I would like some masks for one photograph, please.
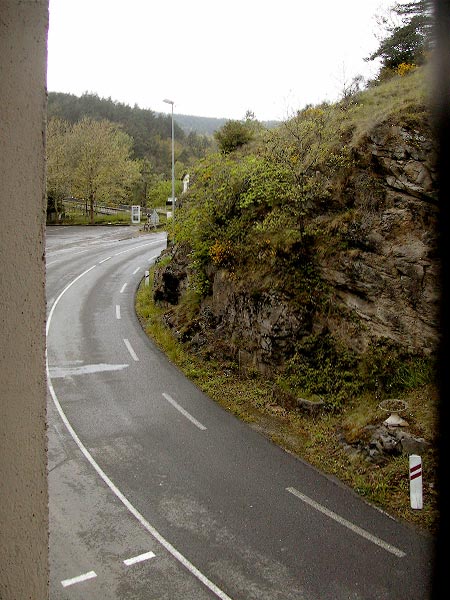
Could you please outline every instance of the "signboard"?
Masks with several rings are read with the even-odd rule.
[[[155,208],[150,215],[150,220],[151,224],[155,227],[159,224],[159,216]]]
[[[140,222],[140,211],[141,207],[138,205],[132,205],[131,209],[132,223],[136,223],[139,224]]]
[[[176,196],[174,199],[172,197],[168,197],[166,202],[166,206],[172,206],[172,204],[174,204],[176,205],[177,200]],[[174,200],[174,202],[172,201]]]

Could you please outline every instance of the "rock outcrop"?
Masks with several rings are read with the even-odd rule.
[[[349,344],[358,350],[365,349],[370,338],[385,337],[413,351],[434,352],[438,340],[439,286],[439,264],[437,258],[437,218],[435,154],[431,136],[387,125],[374,131],[356,152],[358,169],[355,178],[362,176],[361,168],[374,175],[383,197],[374,203],[370,193],[355,197],[356,219],[349,223],[344,235],[349,241],[349,248],[335,254],[332,259],[321,261],[322,275],[334,290],[336,302],[361,324],[367,325],[358,331],[351,326],[351,336],[345,336]],[[342,328],[342,322],[330,326],[337,329]],[[343,321],[349,327],[348,319]]]
[[[388,427],[384,425],[369,425],[362,430],[359,441],[351,443],[347,442],[344,435],[340,435],[340,442],[347,452],[352,456],[361,458],[369,462],[380,464],[386,462],[389,458],[394,456],[416,454],[423,455],[432,445],[423,438],[413,434],[406,430],[396,427]]]
[[[187,327],[184,337],[200,347],[213,337],[221,340],[230,353],[239,353],[239,360],[264,372],[278,367],[292,353],[293,341],[323,330],[330,331],[356,352],[363,352],[374,339],[385,338],[413,352],[434,353],[439,337],[439,263],[437,253],[437,200],[434,144],[430,131],[419,131],[385,123],[378,126],[354,148],[354,166],[341,193],[346,202],[342,210],[313,216],[329,231],[330,248],[317,254],[316,260],[321,278],[329,291],[328,310],[318,310],[309,303],[294,302],[289,290],[272,289],[238,280],[226,269],[211,270],[212,292],[203,302],[195,319]],[[190,249],[186,246],[167,249],[172,258],[168,265],[156,271],[154,299],[176,305],[193,274],[188,253]],[[173,316],[172,325],[179,329],[177,318]]]

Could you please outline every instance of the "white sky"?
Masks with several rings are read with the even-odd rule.
[[[87,91],[106,98],[158,112],[169,112],[171,107],[161,101],[167,97],[175,102],[174,113],[242,119],[247,110],[252,110],[258,120],[283,120],[308,104],[337,99],[346,83],[359,74],[371,78],[379,66],[362,60],[378,47],[375,16],[395,4],[394,0],[227,0],[222,3],[211,0],[51,0],[48,48],[48,90],[80,95]]]

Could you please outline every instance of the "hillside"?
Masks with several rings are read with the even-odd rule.
[[[101,98],[95,94],[86,93],[79,97],[72,94],[49,92],[47,113],[49,118],[58,117],[71,123],[75,123],[83,117],[89,117],[95,119],[105,119],[115,123],[120,123],[124,129],[133,139],[134,158],[147,158],[156,172],[170,176],[171,115],[156,113],[150,110],[128,105],[108,99]],[[211,146],[211,140],[203,135],[198,135],[195,131],[187,132],[174,120],[174,134],[176,142],[176,160],[187,166],[204,155]]]
[[[435,146],[427,108],[425,68],[403,77],[397,77],[336,104],[308,107],[294,118],[232,153],[206,156],[191,176],[192,184],[179,209],[172,241],[155,271],[152,298],[144,295],[138,299],[139,311],[149,331],[154,333],[158,314],[188,357],[179,363],[207,393],[286,448],[349,483],[358,491],[390,512],[432,528],[435,514],[435,478],[436,392],[434,370],[439,332],[439,268],[436,237],[437,195],[435,176]],[[420,452],[427,464],[426,511],[412,513],[408,508],[407,452]],[[390,411],[401,413],[409,425],[390,429],[382,423]]]

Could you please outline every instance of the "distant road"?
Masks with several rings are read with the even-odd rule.
[[[134,293],[143,275],[166,245],[166,235],[158,233],[132,237],[132,228],[93,227],[89,228],[53,228],[47,230],[48,366],[49,390],[49,456],[51,600],[63,599],[222,600],[416,600],[430,598],[429,582],[432,540],[368,505],[343,485],[288,454],[208,398],[173,366],[145,335],[134,312]]]

